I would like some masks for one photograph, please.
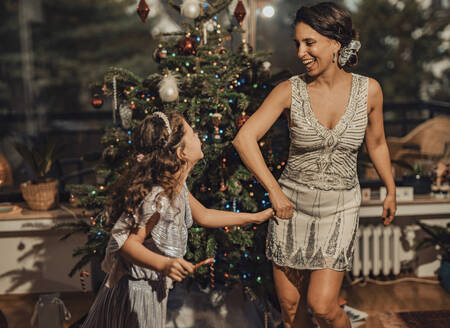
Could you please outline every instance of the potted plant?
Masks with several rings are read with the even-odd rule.
[[[423,166],[420,162],[415,162],[413,168],[413,175],[407,175],[403,176],[403,185],[408,186],[413,186],[414,190],[414,194],[429,194],[431,191],[431,186],[432,182],[430,173],[426,173]]]
[[[20,185],[21,192],[24,199],[30,208],[34,210],[47,210],[57,206],[59,199],[58,189],[59,183],[57,179],[48,177],[49,172],[55,162],[59,158],[61,148],[56,146],[56,141],[46,139],[42,139],[30,146],[16,142],[15,147],[25,161],[32,169],[35,175],[35,179],[24,182]]]
[[[442,285],[446,291],[450,293],[450,229],[449,224],[445,227],[434,225],[428,225],[418,221],[416,223],[426,232],[428,236],[423,239],[416,246],[416,250],[421,250],[433,246],[439,251],[441,259],[441,263],[439,277]]]

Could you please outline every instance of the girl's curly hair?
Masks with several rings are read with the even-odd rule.
[[[151,191],[154,186],[161,186],[169,200],[172,201],[175,194],[175,189],[179,182],[177,175],[186,163],[186,162],[178,157],[176,151],[179,148],[184,149],[184,144],[182,140],[185,133],[184,126],[184,119],[181,115],[174,112],[165,113],[168,118],[172,132],[170,135],[163,119],[156,115],[148,115],[139,125],[136,130],[134,144],[136,149],[130,160],[131,164],[118,178],[111,186],[108,191],[110,195],[107,202],[108,215],[110,223],[115,223],[122,213],[127,212],[134,221],[133,215],[143,200]]]

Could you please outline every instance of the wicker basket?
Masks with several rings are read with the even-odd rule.
[[[59,181],[54,179],[50,179],[47,181],[34,184],[31,181],[25,182],[20,185],[23,197],[30,208],[34,210],[47,210],[56,207],[58,204],[59,198],[58,189]]]

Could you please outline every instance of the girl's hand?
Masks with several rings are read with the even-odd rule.
[[[263,211],[256,213],[253,214],[251,223],[258,224],[262,223],[271,218],[274,216],[274,212],[272,208],[270,208]]]
[[[390,224],[394,219],[395,214],[397,206],[396,202],[396,198],[395,194],[393,195],[388,194],[385,199],[383,203],[383,207],[382,220],[384,220],[384,225],[386,226]]]
[[[175,281],[180,282],[185,278],[187,274],[195,272],[194,271],[194,265],[187,261],[182,258],[168,258],[163,270],[162,273],[170,278]]]
[[[279,191],[275,192],[269,192],[269,198],[271,202],[273,208],[275,212],[275,217],[281,219],[291,219],[293,216],[293,212],[294,206],[292,203],[280,189]]]

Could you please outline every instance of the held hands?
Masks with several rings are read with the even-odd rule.
[[[385,199],[383,203],[383,207],[382,220],[384,220],[384,225],[386,226],[390,224],[394,219],[395,214],[397,206],[396,201],[396,197],[394,193],[394,195],[390,195],[388,194]]]
[[[292,203],[281,190],[274,192],[269,192],[269,198],[272,204],[272,206],[275,212],[275,218],[278,219],[291,219],[293,216],[294,205]]]
[[[275,212],[274,211],[272,208],[270,208],[263,211],[256,213],[252,214],[252,219],[251,223],[258,224],[262,223],[269,219],[273,217]]]

